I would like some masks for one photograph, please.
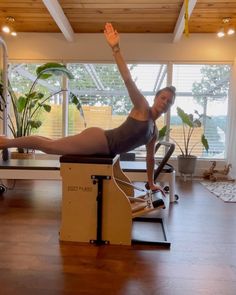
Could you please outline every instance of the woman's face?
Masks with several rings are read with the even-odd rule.
[[[160,114],[165,113],[167,112],[172,105],[174,101],[174,98],[173,93],[167,90],[163,90],[159,95],[155,96],[154,103],[155,110]]]

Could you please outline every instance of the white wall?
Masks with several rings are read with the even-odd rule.
[[[232,62],[236,54],[236,37],[230,37],[221,39],[217,38],[215,34],[190,34],[189,38],[184,37],[177,43],[172,42],[173,36],[170,34],[121,34],[121,46],[125,57],[127,61],[149,62],[174,61],[217,61]],[[62,34],[58,33],[50,34],[36,33],[19,33],[17,37],[4,37],[8,46],[9,56],[9,60],[44,60],[75,61],[108,61],[113,61],[111,51],[106,42],[103,34],[77,34],[74,43],[67,42]]]

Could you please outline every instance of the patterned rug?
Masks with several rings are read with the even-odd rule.
[[[223,181],[215,182],[205,181],[201,181],[201,184],[206,187],[209,191],[221,199],[225,202],[236,202],[236,182],[230,181]]]

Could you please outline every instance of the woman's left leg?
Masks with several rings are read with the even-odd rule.
[[[109,154],[109,150],[106,137],[103,129],[95,127],[91,127],[93,128],[88,128],[78,134],[54,140],[52,139],[40,136],[31,136],[9,139],[5,137],[0,137],[0,149],[9,148],[25,148],[39,150],[49,154],[56,154],[60,155],[69,154],[81,154],[85,155],[98,154]]]

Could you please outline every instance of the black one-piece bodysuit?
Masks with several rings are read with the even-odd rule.
[[[105,133],[108,143],[110,154],[119,154],[127,152],[132,150],[140,146],[145,145],[150,142],[153,137],[157,131],[155,123],[150,117],[148,120],[144,121],[137,120],[131,117],[127,117],[124,123],[118,127],[110,130],[105,130]]]

